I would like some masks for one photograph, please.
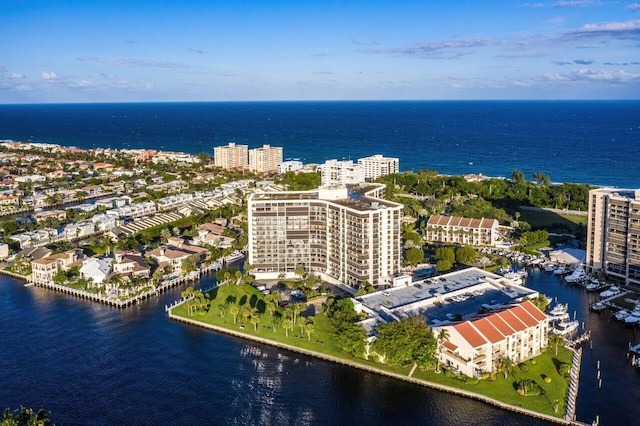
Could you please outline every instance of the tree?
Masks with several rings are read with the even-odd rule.
[[[401,365],[416,364],[422,368],[436,364],[436,340],[427,324],[424,317],[418,316],[419,317],[404,318],[399,321],[379,325],[377,329],[378,337],[372,345],[372,350],[383,356],[387,364],[392,365]]]
[[[314,324],[311,322],[307,322],[305,325],[305,331],[308,337],[309,342],[311,333],[314,331]]]
[[[195,155],[201,165],[203,166],[208,164],[209,162],[210,157],[209,154],[203,151],[202,151]]]
[[[217,305],[220,313],[220,317],[223,318],[225,317],[227,310],[227,305],[223,304],[225,303],[221,303]]]
[[[306,270],[303,264],[297,264],[294,271],[295,275],[299,276],[299,277],[300,282],[306,273]]]
[[[12,411],[8,408],[5,409],[0,420],[0,426],[44,426],[51,422],[50,416],[50,412],[40,408],[37,412],[32,409],[21,406],[20,409]]]
[[[553,333],[555,334],[549,334],[548,336],[549,344],[550,346],[554,346],[556,357],[558,354],[558,347],[560,344],[564,342],[564,338],[561,335]]]
[[[67,279],[67,275],[65,271],[63,270],[58,270],[53,276],[53,282],[58,285],[62,285]]]
[[[512,373],[515,369],[516,363],[508,357],[505,357],[500,359],[499,364],[498,362],[497,370],[503,374],[505,379],[506,379],[508,375]]]
[[[199,258],[197,254],[193,254],[181,260],[181,269],[183,274],[188,274],[197,270],[197,262]]]
[[[437,346],[439,351],[441,351],[441,347],[443,343],[449,339],[450,335],[449,331],[447,329],[443,328],[441,328],[437,336]],[[436,372],[439,373],[439,358],[437,358]]]
[[[276,333],[277,329],[282,323],[282,317],[278,315],[279,316],[273,316],[272,319],[272,328],[274,333]]]
[[[460,264],[469,265],[473,264],[477,256],[476,251],[470,246],[465,246],[457,249],[455,253],[456,258],[456,262]]]
[[[293,311],[293,324],[296,324],[297,316],[298,315],[304,310],[302,309],[306,309],[306,305],[302,303],[294,303],[289,306],[291,311],[292,313]]]
[[[289,319],[284,319],[284,321],[282,321],[282,324],[285,329],[286,337],[288,337],[288,332],[290,328],[293,329],[293,322]]]
[[[240,307],[238,305],[234,304],[230,306],[229,311],[233,316],[234,320],[234,324],[236,324],[237,316],[238,315],[240,311]]]
[[[307,321],[304,317],[300,317],[297,322],[297,326],[300,327],[300,332],[303,333],[304,333],[304,331]]]
[[[250,322],[254,325],[254,332],[257,332],[257,327],[260,322],[260,316],[256,308],[251,312]]]
[[[440,272],[444,272],[448,271],[453,268],[453,264],[451,261],[445,260],[438,260],[436,263],[436,269]]]
[[[533,174],[533,178],[536,183],[540,185],[547,186],[549,186],[551,183],[550,177],[542,172],[534,172]]]
[[[424,257],[424,253],[422,249],[415,247],[411,248],[406,251],[406,258],[408,263],[412,265],[416,265],[423,261]]]
[[[242,315],[243,323],[246,323],[249,318],[251,317],[252,313],[251,309],[248,305],[244,305],[241,309],[240,313],[241,317]]]
[[[512,169],[512,175],[511,179],[514,184],[521,184],[525,183],[525,177],[523,173],[519,170],[517,169]]]

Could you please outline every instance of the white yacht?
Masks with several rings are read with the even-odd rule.
[[[566,336],[572,334],[578,329],[579,325],[579,321],[569,321],[565,322],[561,322],[555,325],[550,331],[550,333],[557,334],[562,336]]]

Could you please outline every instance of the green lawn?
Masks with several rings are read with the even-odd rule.
[[[561,213],[561,214],[545,211],[540,211],[520,210],[520,220],[527,222],[534,228],[548,228],[555,224],[560,224],[566,226],[568,229],[575,230],[578,224],[586,226],[588,217]]]
[[[497,374],[495,380],[481,380],[475,384],[473,380],[466,383],[461,380],[436,373],[432,371],[414,373],[414,377],[466,390],[484,395],[511,405],[519,406],[553,416],[561,416],[565,413],[566,397],[568,390],[568,381],[558,373],[557,366],[563,363],[571,364],[572,352],[564,348],[559,348],[557,358],[554,350],[550,349],[535,358],[535,365],[528,361],[522,364],[510,375],[505,379],[502,374]],[[517,394],[514,383],[527,378],[535,381],[544,391],[544,395],[533,397],[525,397]],[[559,408],[556,414],[553,410],[552,403],[556,398],[559,402]],[[551,383],[545,383],[544,377],[551,377]]]
[[[208,312],[198,312],[189,318],[185,304],[176,307],[171,311],[176,315],[229,329],[240,333],[263,338],[355,362],[406,376],[411,371],[411,366],[390,366],[354,357],[340,349],[333,341],[328,320],[323,314],[317,314],[314,318],[314,330],[311,334],[311,339],[296,326],[287,337],[283,327],[279,326],[274,333],[272,326],[272,316],[266,309],[263,295],[250,285],[241,285],[227,284],[210,291],[211,306]],[[501,374],[494,381],[486,380],[471,384],[430,371],[416,371],[412,377],[462,389],[487,396],[512,405],[520,406],[539,412],[559,417],[564,413],[565,399],[568,387],[567,380],[560,376],[556,369],[558,364],[571,362],[572,353],[562,347],[557,358],[551,349],[538,357],[535,364],[528,362],[505,380]],[[233,316],[227,311],[223,318],[220,313],[219,305],[225,302],[242,306],[247,304],[260,312],[260,322],[254,332],[254,325],[248,321],[244,322],[239,314],[235,325]],[[525,378],[531,378],[544,389],[545,395],[537,397],[522,397],[516,391],[512,383]],[[560,401],[559,413],[554,413],[550,402],[556,399]],[[552,377],[550,385],[543,381],[545,376]],[[285,310],[279,307],[280,313]]]

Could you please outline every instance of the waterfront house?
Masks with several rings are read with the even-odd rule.
[[[547,346],[548,338],[548,317],[529,301],[524,301],[518,304],[512,305],[486,315],[453,324],[436,326],[432,328],[434,335],[438,336],[441,330],[446,330],[448,337],[440,343],[437,355],[442,365],[454,372],[470,376],[479,376],[485,373],[496,372],[501,359],[508,358],[516,363],[520,363],[536,356]]]
[[[80,276],[85,279],[89,280],[96,285],[100,286],[112,270],[111,265],[113,258],[103,258],[101,259],[92,257],[84,260],[80,269]]]
[[[56,273],[61,270],[68,270],[72,264],[79,259],[79,252],[75,250],[70,250],[65,252],[51,255],[31,261],[32,274],[31,275],[31,281],[37,284],[53,283],[53,278]]]
[[[204,248],[188,244],[187,245],[183,239],[173,237],[169,239],[169,244],[161,246],[147,253],[149,257],[155,260],[159,268],[164,268],[165,266],[169,266],[173,272],[181,272],[182,261],[194,254],[198,255],[199,259],[201,260],[205,259],[208,254],[208,250]]]
[[[113,273],[117,273],[123,276],[150,278],[150,267],[149,265],[140,252],[134,251],[116,251],[114,254],[114,259],[112,263]]]

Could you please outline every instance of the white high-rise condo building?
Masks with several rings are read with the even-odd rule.
[[[369,185],[354,188],[349,192],[346,187],[323,187],[310,191],[273,192],[252,194],[248,201],[249,262],[253,265],[256,278],[275,279],[282,273],[293,278],[297,265],[302,265],[308,273],[319,275],[325,280],[337,284],[344,284],[356,290],[363,281],[373,285],[385,284],[388,278],[399,271],[402,259],[401,244],[401,231],[402,205],[383,200],[384,185]]]
[[[272,147],[269,145],[263,145],[262,147],[249,150],[249,169],[254,172],[263,173],[274,172],[278,170],[278,165],[283,162],[283,147]]]
[[[374,180],[381,176],[400,172],[399,171],[399,158],[388,158],[378,154],[368,157],[358,159],[358,164],[362,166],[364,177],[367,180]]]
[[[326,160],[324,164],[320,165],[322,184],[323,186],[342,185],[353,185],[361,183],[365,181],[362,167],[350,160],[346,160],[340,161],[334,159],[330,160]]]
[[[226,146],[214,147],[213,153],[214,155],[214,165],[227,170],[236,169],[246,169],[248,166],[248,145],[237,145],[233,142],[231,142]]]
[[[640,284],[640,190],[630,190],[606,188],[602,188],[589,191],[586,263],[587,269],[591,272],[602,271],[612,278],[616,278],[626,283]]]

